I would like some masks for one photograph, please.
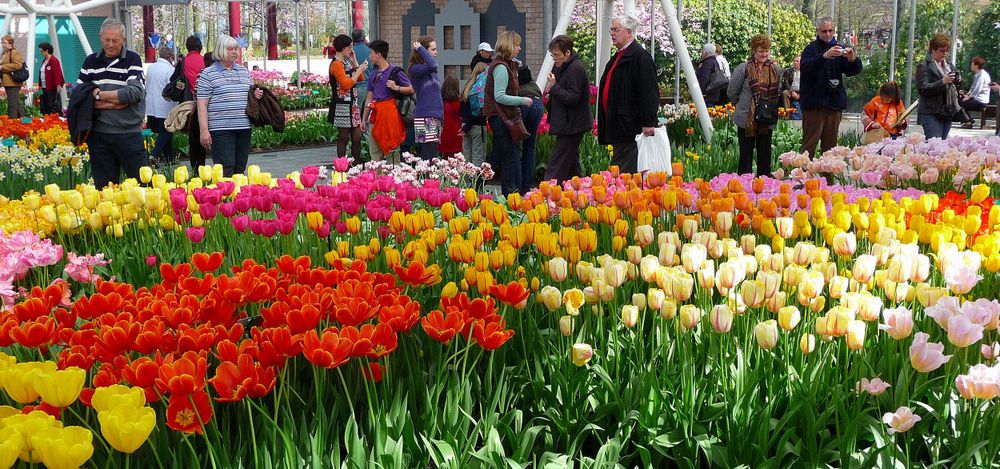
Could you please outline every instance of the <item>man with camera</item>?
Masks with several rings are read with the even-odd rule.
[[[825,16],[816,23],[817,38],[805,47],[801,55],[800,64],[800,106],[802,110],[803,139],[800,151],[808,154],[813,158],[817,143],[820,143],[820,152],[824,152],[836,146],[842,114],[847,105],[846,87],[843,80],[844,76],[855,76],[862,72],[862,64],[853,48],[842,46],[837,42],[833,20]]]

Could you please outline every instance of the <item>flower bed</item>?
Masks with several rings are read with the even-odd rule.
[[[4,385],[3,429],[23,437],[0,444],[0,461],[38,458],[47,464],[52,440],[72,464],[125,465],[170,461],[181,466],[284,465],[493,466],[514,464],[619,463],[627,467],[799,465],[973,465],[996,468],[1000,451],[999,301],[994,300],[1000,268],[1000,211],[985,185],[944,197],[918,189],[855,188],[813,179],[789,181],[724,174],[708,180],[684,180],[685,164],[676,162],[673,174],[626,175],[608,171],[498,201],[465,188],[469,168],[446,161],[390,173],[376,164],[350,170],[342,159],[329,176],[314,168],[279,180],[254,170],[228,181],[210,167],[193,179],[180,167],[172,176],[143,171],[143,179],[105,190],[52,186],[19,202],[51,227],[52,247],[89,255],[11,282],[9,308],[0,314],[0,378]]]

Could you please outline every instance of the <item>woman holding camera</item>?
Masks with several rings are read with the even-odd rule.
[[[951,40],[949,36],[942,34],[936,34],[931,40],[929,46],[929,52],[924,61],[917,66],[916,79],[919,94],[918,115],[918,121],[923,128],[926,139],[937,138],[946,139],[950,131],[953,118],[961,110],[958,94],[958,87],[961,83],[961,79],[953,64],[949,63],[946,58],[951,46]]]

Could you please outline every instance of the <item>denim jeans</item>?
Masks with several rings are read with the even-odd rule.
[[[499,165],[501,169],[501,189],[504,196],[520,191],[522,177],[521,158],[521,144],[513,142],[509,132],[500,117],[494,116],[489,118],[490,126],[493,132],[493,158]]]
[[[121,182],[121,171],[125,171],[127,177],[139,179],[139,168],[148,163],[147,155],[141,133],[115,134],[96,132],[91,132],[87,140],[91,169],[95,187],[100,189],[111,183],[116,184]]]
[[[172,133],[166,130],[164,123],[165,119],[152,116],[147,116],[147,120],[148,128],[156,134],[156,138],[154,147],[151,153],[151,156],[163,162],[173,163],[174,159],[173,143],[172,141],[173,137]]]
[[[220,163],[223,167],[223,175],[228,178],[237,173],[245,173],[248,161],[251,137],[251,129],[244,129],[211,131],[212,143],[211,148],[213,163]]]
[[[521,106],[523,123],[530,134],[525,140],[521,142],[522,149],[521,156],[521,178],[519,190],[522,195],[527,193],[534,185],[534,179],[536,164],[536,148],[537,130],[544,112],[544,108],[540,99],[533,97],[531,106]]]
[[[924,114],[918,116],[918,123],[923,127],[925,138],[926,139],[937,137],[943,139],[947,138],[952,125],[951,119],[941,117],[934,115]]]

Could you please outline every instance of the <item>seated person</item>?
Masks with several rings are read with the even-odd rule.
[[[969,91],[963,95],[959,103],[964,111],[984,111],[989,102],[990,98],[989,84],[991,81],[991,77],[983,68],[985,64],[985,60],[981,57],[976,56],[971,60],[971,68],[973,75]],[[963,128],[972,128],[974,122],[970,119],[963,123]]]
[[[870,100],[864,107],[862,121],[865,132],[878,128],[883,129],[890,137],[895,138],[901,135],[907,126],[905,120],[898,125],[894,126],[896,120],[904,111],[904,107],[899,97],[899,90],[895,82],[888,82],[879,89],[879,95]]]
[[[796,56],[794,60],[793,67],[784,70],[781,81],[781,88],[783,100],[783,107],[796,110],[793,119],[801,119],[801,115],[798,103],[800,94],[800,79],[801,75],[800,66],[800,56]]]

